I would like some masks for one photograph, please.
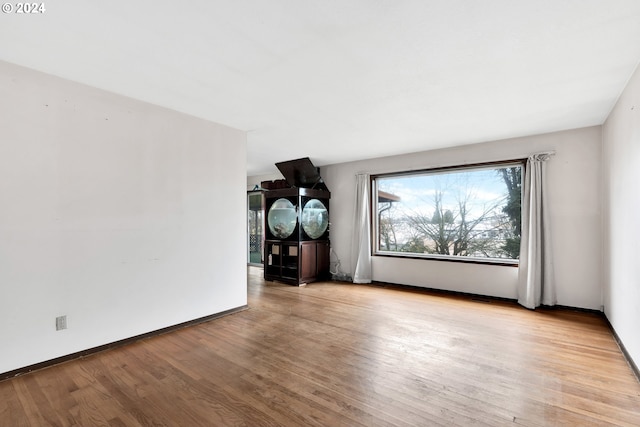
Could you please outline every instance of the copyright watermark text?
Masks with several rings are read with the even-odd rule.
[[[41,14],[45,13],[46,9],[44,3],[7,3],[2,3],[1,9],[3,13],[8,14]]]

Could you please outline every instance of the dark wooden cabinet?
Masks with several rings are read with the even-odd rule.
[[[268,191],[264,192],[266,218],[264,256],[264,275],[266,280],[276,280],[299,286],[317,280],[330,278],[329,205],[330,193],[319,174],[319,169],[312,165],[309,157],[285,162],[275,163],[285,180],[272,181],[273,187],[268,181],[262,184]]]
[[[330,278],[329,267],[330,248],[328,223],[330,191],[302,188],[287,188],[265,192],[266,221],[265,234],[266,234],[264,260],[265,264],[265,279],[280,281],[295,285],[301,285],[318,280]]]

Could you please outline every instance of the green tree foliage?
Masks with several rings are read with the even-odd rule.
[[[496,170],[501,174],[507,188],[507,202],[502,210],[508,216],[512,229],[512,235],[506,239],[502,249],[509,258],[518,259],[520,252],[521,230],[521,206],[522,184],[522,167],[510,167]]]
[[[414,236],[409,239],[403,247],[401,252],[420,253],[428,253],[426,245],[425,247],[424,239],[418,236]]]

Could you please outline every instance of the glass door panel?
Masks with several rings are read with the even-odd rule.
[[[264,235],[263,231],[264,223],[264,216],[263,197],[261,192],[249,192],[248,197],[248,263],[256,265],[263,264],[263,249]]]

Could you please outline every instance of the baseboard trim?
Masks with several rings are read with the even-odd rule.
[[[494,301],[516,303],[517,305],[517,300],[510,298],[484,295],[458,291],[441,289],[419,286],[377,281],[372,281],[371,283],[365,284],[360,284],[360,286],[376,286],[380,287],[401,289],[409,291],[420,292],[425,292],[435,294],[450,295],[469,299],[478,302],[489,302]]]
[[[517,299],[505,297],[492,296],[459,291],[440,289],[413,285],[399,284],[388,282],[372,281],[371,283],[359,285],[364,286],[376,286],[390,288],[394,288],[420,292],[421,291],[436,294],[441,294],[454,296],[468,299],[477,302],[483,302],[488,303],[493,301],[502,302],[513,303],[525,309],[527,308],[519,304]],[[601,316],[606,318],[601,310],[586,308],[576,307],[556,304],[552,306],[546,305],[541,305],[535,309],[556,310],[563,310],[589,313]]]
[[[15,377],[73,360],[89,356],[104,351],[123,346],[132,343],[156,336],[176,331],[180,329],[211,321],[221,317],[237,313],[248,309],[248,304],[235,308],[189,321],[135,336],[110,343],[74,353],[49,360],[0,374],[0,381]]]
[[[619,336],[613,327],[606,315],[604,317],[611,331],[614,338],[624,357],[634,374],[639,383],[640,381],[640,370],[638,366],[634,361],[630,354],[627,350]]]

